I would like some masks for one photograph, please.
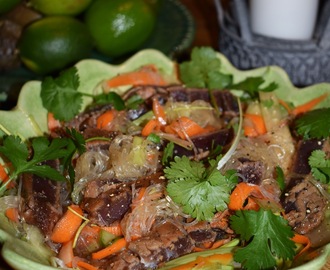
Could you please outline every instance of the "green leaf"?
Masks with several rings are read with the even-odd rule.
[[[125,103],[121,97],[121,96],[114,92],[110,92],[108,93],[104,93],[94,96],[94,99],[95,103],[100,105],[111,104],[117,111],[123,110],[126,108]]]
[[[195,47],[192,51],[191,56],[191,60],[184,62],[179,65],[180,73],[180,77],[184,84],[189,87],[193,87],[208,88],[210,77],[213,77],[212,81],[214,82],[215,78],[214,78],[214,74],[210,75],[215,71],[219,70],[221,66],[221,62],[216,56],[216,52],[212,48],[208,47],[201,47],[199,48]]]
[[[320,108],[322,109],[318,109],[310,111],[304,114],[298,118],[295,122],[295,129],[297,130],[298,134],[302,135],[304,138],[314,138],[319,139],[326,138],[330,136],[330,108]]]
[[[328,159],[325,152],[321,150],[314,150],[308,160],[309,164],[311,168],[311,171],[315,179],[316,179],[325,184],[329,183],[330,181],[330,159]]]
[[[77,74],[77,67],[73,67],[61,73],[59,77],[55,78],[50,77],[46,77],[43,81],[41,85],[41,90],[40,94],[42,101],[43,105],[48,111],[53,113],[55,118],[59,120],[67,121],[73,118],[80,111],[82,104],[82,98],[83,94],[77,91],[79,84],[79,77]]]
[[[199,220],[210,220],[216,212],[226,210],[232,185],[231,185],[229,180],[216,169],[218,160],[210,160],[210,167],[206,168],[202,162],[192,161],[186,156],[180,157],[182,158],[176,156],[170,166],[164,169],[165,176],[169,181],[167,188],[167,192],[174,202],[182,206],[184,212]]]
[[[259,87],[266,81],[261,77],[247,77],[246,79],[236,84],[234,84],[227,87],[230,89],[242,90],[244,91],[253,99],[257,98],[260,91],[265,92],[271,92],[275,90],[277,88],[277,84],[273,82],[263,88]]]
[[[276,169],[276,180],[279,186],[281,191],[283,191],[285,188],[285,178],[284,173],[281,167],[280,166],[276,166],[275,171]]]
[[[231,216],[231,226],[237,234],[239,234],[243,240],[248,242],[247,246],[237,251],[234,256],[235,261],[242,263],[243,267],[248,270],[257,269],[273,269],[276,265],[276,259],[281,258],[285,260],[294,258],[295,252],[295,245],[291,238],[295,235],[285,219],[278,215],[273,214],[271,210],[264,210],[260,209],[259,211],[237,211],[235,215]]]
[[[32,157],[29,156],[29,149],[27,145],[23,143],[19,137],[13,136],[8,136],[4,138],[2,147],[0,145],[0,152],[6,156],[11,162],[15,172],[11,172],[12,178],[16,178],[19,174],[24,173],[30,173],[35,174],[41,177],[46,177],[50,179],[60,181],[64,181],[65,177],[61,174],[49,166],[41,163],[49,160],[53,160],[62,158],[70,154],[70,151],[68,151],[69,140],[64,138],[56,138],[50,142],[46,137],[39,137],[32,139]]]

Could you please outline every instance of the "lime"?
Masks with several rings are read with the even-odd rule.
[[[12,9],[21,1],[19,0],[0,0],[0,14],[3,14],[10,11]]]
[[[85,10],[92,1],[93,0],[30,0],[29,2],[34,9],[40,12],[45,15],[70,15],[74,16],[77,15]]]
[[[61,70],[69,65],[89,56],[92,50],[92,39],[86,27],[82,22],[75,18],[67,16],[49,16],[36,21],[29,25],[24,29],[21,37],[18,43],[18,48],[22,62],[31,70],[39,74],[49,74],[49,73]]]
[[[119,57],[139,49],[151,34],[155,24],[156,16],[151,5],[143,0],[94,0],[86,11],[85,21],[94,40],[96,48],[102,53],[111,57]]]

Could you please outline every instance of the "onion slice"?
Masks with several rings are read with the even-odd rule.
[[[237,98],[237,100],[239,108],[239,123],[237,131],[236,136],[230,148],[220,160],[218,163],[217,169],[220,170],[228,161],[236,150],[237,147],[240,140],[243,126],[243,115],[242,106],[239,98]]]

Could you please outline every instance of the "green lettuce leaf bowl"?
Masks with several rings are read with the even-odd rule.
[[[41,81],[29,81],[22,88],[15,108],[10,111],[0,111],[0,138],[6,134],[18,135],[23,139],[43,135],[47,130],[47,111],[43,107],[40,97],[41,85]],[[159,68],[168,78],[172,78],[175,81],[177,69],[176,64],[162,53],[156,50],[148,49],[139,52],[123,63],[119,65],[113,65],[102,62],[98,60],[83,60],[77,63],[76,65],[80,79],[80,86],[78,90],[85,93],[94,93],[100,91],[100,82],[105,79],[110,78],[119,73],[131,71],[136,69],[141,66],[148,64],[152,64]],[[217,57],[221,60],[221,73],[233,74],[234,82],[239,82],[248,77],[262,76],[265,80],[264,84],[267,85],[272,82],[276,82],[278,87],[275,91],[280,99],[283,99],[295,105],[299,105],[304,103],[313,98],[325,93],[329,93],[328,98],[318,105],[321,107],[330,107],[330,83],[322,83],[302,88],[295,87],[291,82],[286,72],[279,67],[275,66],[264,67],[246,71],[237,70],[222,54],[217,53]],[[27,241],[17,238],[17,231],[2,213],[0,213],[0,243],[2,244],[1,255],[8,264],[15,269],[20,270],[28,270],[32,269],[45,270],[52,270],[59,269],[54,267],[51,259],[53,254],[42,242]],[[330,243],[320,249],[322,249],[319,256],[311,261],[301,266],[292,269],[299,270],[322,269],[330,258]],[[90,101],[87,97],[83,103],[82,110],[87,106]],[[127,90],[127,87],[120,90],[123,91]]]

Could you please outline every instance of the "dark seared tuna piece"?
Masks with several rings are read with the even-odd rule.
[[[224,147],[230,144],[234,137],[234,130],[231,128],[227,129],[222,129],[214,132],[199,136],[191,137],[191,141],[192,141],[198,153],[194,153],[194,150],[187,149],[181,146],[177,145],[174,146],[174,151],[175,155],[181,156],[185,155],[188,156],[192,156],[196,154],[197,156],[201,154],[203,159],[203,156],[209,155],[216,146],[220,146]]]
[[[129,243],[127,248],[128,249],[114,256],[109,258],[107,269],[115,269],[119,270],[126,269],[155,269],[162,263],[186,254],[192,252],[194,245],[193,240],[184,232],[183,228],[169,221],[156,226],[150,234],[150,235],[142,237]],[[139,257],[139,262],[135,259]]]
[[[97,224],[101,226],[108,226],[114,222],[122,219],[126,212],[130,209],[130,205],[132,201],[132,194],[130,186],[123,185],[119,185],[118,187],[111,188],[105,192],[101,193],[95,198],[91,197],[84,197],[84,198],[81,204],[82,209],[88,213],[89,218],[91,222]]]
[[[66,183],[54,181],[31,174],[24,174],[22,177],[22,196],[21,215],[28,224],[34,225],[40,229],[45,236],[50,236],[55,224],[63,214],[63,205],[68,196],[67,191]],[[55,168],[59,166],[58,162],[52,161],[46,163]]]
[[[293,163],[292,170],[294,173],[301,174],[309,174],[311,169],[308,163],[308,159],[313,151],[316,150],[321,150],[324,144],[324,141],[322,140],[310,139],[312,140],[302,140],[298,142],[295,157]]]
[[[307,234],[320,225],[325,217],[325,213],[327,205],[327,201],[325,197],[321,194],[317,187],[314,185],[306,178],[297,177],[290,180],[287,190],[283,193],[282,202],[285,212],[285,214],[290,226],[299,234]]]
[[[240,163],[238,167],[237,168],[237,172],[245,179],[239,179],[241,180],[250,183],[258,185],[260,185],[263,179],[263,175],[264,173],[265,167],[262,161],[256,160],[258,161],[254,161],[247,158],[242,157],[237,159]]]

